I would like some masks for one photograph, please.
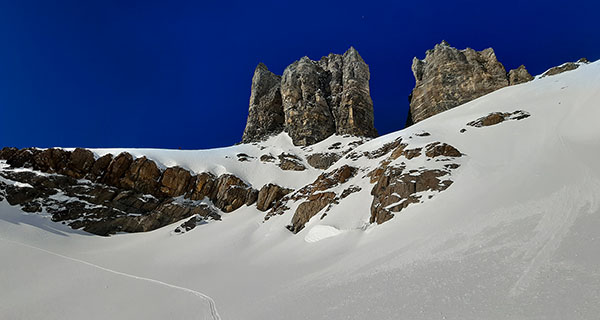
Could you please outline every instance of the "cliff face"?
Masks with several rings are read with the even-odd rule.
[[[260,63],[256,68],[252,80],[251,92],[247,124],[243,135],[242,142],[249,142],[281,132],[283,129],[284,116],[282,106],[281,94],[280,90],[281,84],[281,77],[276,75],[268,70],[264,64]]]
[[[412,69],[416,83],[410,98],[410,113],[407,125],[418,122],[439,113],[470,101],[504,87],[529,81],[533,78],[522,65],[518,68],[507,73],[503,65],[498,61],[492,48],[476,51],[470,48],[459,50],[451,46],[444,41],[426,52],[425,60],[413,59]]]
[[[260,141],[271,135],[284,131],[289,134],[295,145],[310,145],[321,141],[334,134],[373,137],[378,135],[374,127],[373,106],[369,91],[369,67],[354,48],[350,48],[344,55],[330,54],[317,62],[304,57],[288,66],[284,71],[281,78],[268,71],[262,63],[257,67],[253,78],[248,120],[242,142]]]

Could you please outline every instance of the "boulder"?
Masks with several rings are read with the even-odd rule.
[[[292,219],[292,224],[287,228],[294,233],[297,233],[303,229],[305,225],[310,219],[327,206],[331,204],[336,197],[336,194],[333,192],[325,192],[313,194],[307,198],[307,201],[301,203],[296,210]]]
[[[511,113],[509,112],[494,112],[470,122],[466,124],[469,126],[476,127],[483,127],[495,125],[509,120],[521,120],[529,117],[530,114],[522,110],[518,110]]]
[[[428,144],[425,148],[425,153],[427,157],[435,158],[439,156],[452,157],[460,157],[462,156],[461,152],[454,147],[446,143],[434,142],[435,143]]]
[[[174,197],[180,196],[187,192],[190,185],[192,181],[192,176],[189,171],[178,166],[170,167],[165,170],[160,180],[160,192],[167,196]]]
[[[126,189],[134,189],[143,193],[148,194],[159,195],[159,180],[161,176],[161,172],[155,162],[144,157],[142,157],[134,160],[125,174],[125,177],[120,181]]]
[[[230,212],[235,210],[245,204],[249,205],[253,203],[249,203],[248,199],[255,199],[254,190],[238,177],[230,174],[225,174],[218,177],[216,181],[215,186],[210,197],[214,204],[224,212]]]
[[[378,179],[371,192],[374,197],[371,207],[371,213],[370,222],[380,224],[385,222],[393,218],[395,214],[408,206],[409,204],[419,202],[421,197],[417,193],[424,191],[442,191],[448,188],[453,182],[449,180],[443,180],[439,179],[450,172],[442,170],[423,170],[419,171],[405,172],[403,167],[387,167],[384,172]]]
[[[90,172],[92,168],[95,163],[95,158],[93,153],[89,150],[80,148],[76,148],[70,155],[66,168],[65,173],[67,175],[79,179],[84,177]]]
[[[270,183],[262,187],[258,193],[257,202],[257,209],[261,211],[266,211],[273,207],[276,202],[280,200],[286,195],[292,191],[291,189],[283,188],[275,184]]]
[[[86,178],[92,181],[97,181],[101,179],[102,177],[106,172],[109,166],[113,159],[113,158],[112,154],[107,154],[103,156],[99,158],[98,158],[92,166]]]
[[[33,167],[35,162],[35,156],[42,151],[35,148],[24,148],[12,153],[12,157],[8,158],[6,163],[12,167],[15,168],[29,167]]]
[[[117,187],[121,187],[121,180],[125,175],[133,161],[132,155],[126,152],[122,152],[113,159],[108,166],[105,173],[102,177],[101,182],[109,185]]]
[[[193,200],[201,200],[206,197],[210,197],[215,187],[217,177],[210,173],[200,173],[192,180],[194,180],[192,184],[193,186],[190,193],[188,197]]]

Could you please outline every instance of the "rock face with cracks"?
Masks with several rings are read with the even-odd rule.
[[[497,59],[494,51],[491,47],[481,51],[476,51],[470,48],[459,50],[444,41],[426,52],[426,57],[422,60],[415,57],[412,64],[412,69],[416,84],[410,96],[410,107],[407,125],[416,123],[444,111],[458,106],[504,87],[529,81],[533,79],[524,66],[518,68],[507,73],[503,65]]]
[[[374,127],[373,104],[370,96],[369,85],[370,74],[368,66],[352,46],[344,55],[330,54],[317,61],[304,57],[288,66],[280,77],[272,73],[262,64],[257,67],[253,78],[248,119],[242,142],[260,141],[271,135],[284,131],[290,135],[295,145],[310,145],[321,141],[334,134],[373,137],[378,135]]]
[[[269,71],[265,65],[261,63],[256,67],[252,80],[251,91],[247,123],[242,139],[243,143],[261,140],[271,135],[279,133],[283,130],[284,116],[282,106],[281,89],[281,77]]]
[[[116,156],[106,155],[96,159],[91,151],[83,149],[71,151],[55,148],[43,150],[31,148],[25,149],[5,148],[0,151],[0,160],[4,160],[11,167],[0,171],[0,177],[16,183],[11,185],[0,183],[0,193],[12,205],[19,205],[26,212],[40,212],[44,210],[52,215],[52,220],[68,224],[72,227],[100,235],[107,235],[119,232],[137,232],[153,230],[190,216],[196,216],[200,219],[221,220],[218,211],[231,212],[244,205],[253,205],[258,197],[258,192],[236,176],[227,173],[218,177],[208,173],[193,174],[182,167],[171,167],[161,170],[155,162],[145,157],[134,159],[131,154],[124,152]],[[30,170],[15,170],[28,167]],[[276,192],[275,199],[281,196]]]

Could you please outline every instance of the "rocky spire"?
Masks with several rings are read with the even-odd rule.
[[[247,122],[242,138],[242,142],[249,142],[259,140],[282,131],[284,123],[284,118],[280,88],[281,77],[269,71],[263,63],[259,63],[255,70],[252,80],[250,101]]]
[[[412,69],[416,84],[411,94],[409,118],[406,124],[412,124],[444,111],[455,107],[506,86],[521,83],[533,79],[524,66],[518,68],[507,73],[503,65],[497,60],[494,50],[490,48],[480,51],[476,51],[470,48],[459,50],[449,45],[445,40],[432,49],[427,51],[425,59],[421,60],[414,57],[412,65]]]
[[[351,134],[371,137],[378,136],[374,127],[373,104],[370,96],[369,81],[370,77],[369,68],[356,50],[352,46],[343,56],[343,93],[339,105],[333,104],[333,110],[336,121],[336,134]]]
[[[253,79],[248,121],[242,142],[258,141],[269,135],[284,131],[288,133],[296,145],[309,145],[321,141],[334,134],[347,134],[373,137],[377,135],[373,121],[373,106],[369,91],[369,67],[352,46],[344,55],[330,54],[317,61],[304,57],[288,66],[284,71],[279,83],[275,83],[275,75],[271,73],[263,66],[258,66]],[[270,92],[280,90],[280,99]]]

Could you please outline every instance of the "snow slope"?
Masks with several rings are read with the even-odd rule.
[[[407,129],[366,142],[355,150],[373,150],[401,136],[415,146],[442,139],[466,154],[453,178],[454,184],[428,201],[410,206],[382,225],[368,225],[371,186],[366,179],[356,178],[363,190],[348,197],[322,220],[315,217],[296,236],[286,229],[293,211],[263,222],[265,214],[246,206],[222,217],[224,221],[202,225],[183,235],[172,235],[173,225],[143,234],[121,234],[107,238],[96,237],[51,222],[42,216],[26,214],[4,202],[0,203],[0,251],[3,255],[0,276],[0,289],[0,319],[165,319],[508,319],[597,319],[600,312],[600,130],[600,62],[596,62],[562,74],[503,89],[423,121]],[[241,152],[257,158],[266,150],[300,153],[309,151],[295,149],[283,134],[262,145],[244,145],[205,151],[126,150],[137,156],[145,155],[167,166],[180,165],[195,171],[232,172],[258,187],[270,181],[295,188],[313,181],[320,171],[286,172],[258,163],[241,163],[233,157]],[[493,112],[511,112],[521,109],[531,114],[530,118],[478,129],[465,124]],[[359,166],[372,167],[377,161],[360,160]],[[313,148],[323,149],[336,139],[349,139],[332,136],[333,140]],[[432,136],[418,138],[415,133],[426,131]],[[332,170],[352,160],[343,159],[334,165]],[[94,150],[98,155],[121,150]]]

